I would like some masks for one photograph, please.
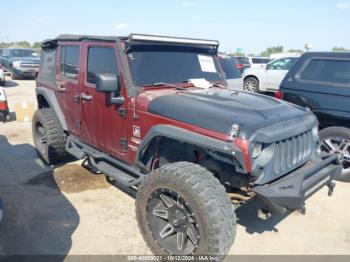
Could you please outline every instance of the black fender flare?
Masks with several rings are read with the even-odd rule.
[[[51,108],[52,108],[56,116],[60,123],[63,130],[68,131],[68,129],[66,121],[64,115],[61,110],[57,100],[57,98],[54,91],[49,89],[45,87],[36,87],[35,91],[36,93],[37,100],[39,95],[42,95],[48,103],[50,107]],[[39,101],[36,102],[38,102],[38,107],[39,105]]]
[[[145,152],[148,147],[152,142],[154,138],[159,137],[164,137],[198,146],[204,149],[230,156],[237,161],[240,166],[244,167],[243,153],[233,142],[225,141],[220,140],[197,133],[178,127],[170,125],[164,125],[160,124],[152,127],[142,141],[136,153],[136,162],[139,166],[144,167],[144,166],[141,160]]]

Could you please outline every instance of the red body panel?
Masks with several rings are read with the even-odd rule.
[[[64,42],[64,45],[80,45],[80,55],[79,76],[76,81],[65,79],[60,75],[60,51],[58,52],[57,63],[58,86],[64,87],[66,92],[60,92],[56,89],[56,94],[68,126],[69,132],[81,139],[88,144],[131,165],[135,165],[136,152],[142,140],[153,126],[161,124],[166,125],[170,125],[178,127],[224,141],[227,141],[227,135],[198,127],[147,112],[149,103],[154,99],[160,96],[182,92],[172,88],[157,88],[142,90],[139,94],[136,99],[127,97],[126,86],[120,66],[121,57],[116,53],[119,69],[119,73],[121,88],[121,94],[125,99],[124,104],[120,106],[109,103],[111,93],[97,92],[94,84],[86,83],[87,69],[87,54],[89,46],[102,46],[115,48],[115,43],[105,42]],[[74,97],[80,96],[81,92],[92,96],[91,101],[80,100],[78,103]],[[118,113],[119,108],[125,110],[126,114],[125,118]],[[121,144],[121,140],[126,141],[126,147]]]

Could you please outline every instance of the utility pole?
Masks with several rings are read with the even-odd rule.
[[[308,51],[312,48],[311,44],[306,43],[305,46],[306,52],[310,52]]]

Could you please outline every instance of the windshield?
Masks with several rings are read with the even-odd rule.
[[[38,57],[38,56],[33,50],[25,49],[15,49],[13,50],[12,51],[12,57]]]
[[[270,62],[272,60],[269,58],[252,58],[252,62],[255,64],[266,64]]]
[[[175,47],[167,46],[137,46],[137,48],[133,47],[133,50],[127,54],[132,77],[135,85],[140,86],[146,86],[161,82],[168,83],[182,83],[192,79],[203,78],[211,82],[223,82],[224,78],[220,71],[217,60],[214,54],[203,53],[204,48]]]
[[[249,59],[245,57],[236,57],[237,60],[239,64],[249,64]]]
[[[226,57],[228,58],[219,58],[220,63],[224,72],[225,72],[227,80],[228,79],[234,79],[239,78],[241,77],[241,73],[237,68],[237,64],[235,60],[231,57]]]

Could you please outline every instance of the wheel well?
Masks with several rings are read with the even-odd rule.
[[[240,188],[242,184],[246,184],[246,178],[243,178],[236,170],[236,164],[235,160],[226,155],[192,144],[161,136],[158,136],[152,139],[139,160],[144,166],[149,171],[156,169],[167,164],[178,162],[189,162],[201,165],[211,171],[218,179],[224,183],[229,183],[231,186]]]
[[[48,102],[44,96],[40,94],[38,96],[37,94],[37,99],[38,107],[39,109],[46,108],[50,108],[50,106]]]
[[[249,78],[255,78],[259,83],[259,79],[255,76],[253,75],[249,75],[245,77],[244,80],[244,81]]]

